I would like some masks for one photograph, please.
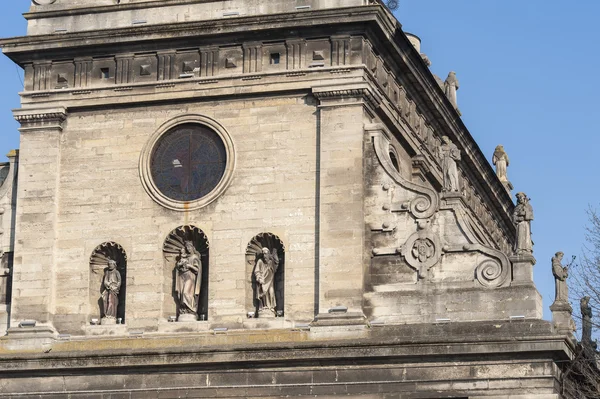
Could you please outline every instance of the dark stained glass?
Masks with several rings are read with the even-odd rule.
[[[153,181],[162,194],[173,200],[180,201],[192,201],[200,199],[210,193],[220,182],[225,172],[227,159],[226,150],[223,142],[217,133],[205,126],[193,124],[185,124],[176,127],[166,133],[160,138],[153,151],[151,161],[151,172]]]

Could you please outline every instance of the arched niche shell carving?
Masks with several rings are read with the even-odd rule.
[[[105,242],[95,248],[90,258],[90,267],[93,273],[102,275],[107,265],[108,259],[114,260],[117,264],[117,268],[122,271],[126,268],[127,256],[122,246],[114,242]]]
[[[202,254],[207,252],[209,248],[209,244],[207,236],[202,230],[194,226],[189,225],[185,226],[181,226],[172,231],[167,237],[163,245],[163,252],[164,256],[167,261],[173,261],[179,255],[181,250],[184,246],[184,241],[192,241],[197,251]]]
[[[279,237],[271,233],[260,233],[251,240],[248,245],[246,251],[246,258],[249,263],[254,264],[256,261],[258,255],[262,252],[262,248],[265,247],[271,249],[277,249],[277,254],[280,259],[284,256],[285,246]]]
[[[436,191],[428,187],[414,183],[404,178],[394,166],[389,154],[390,143],[383,133],[374,135],[374,148],[378,159],[382,167],[393,180],[397,184],[407,190],[416,194],[416,197],[409,201],[408,209],[413,216],[418,219],[425,219],[429,218],[435,214],[439,207],[439,197]]]
[[[35,5],[50,5],[56,2],[56,0],[32,0]]]

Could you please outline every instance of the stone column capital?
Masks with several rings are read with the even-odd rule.
[[[381,95],[376,92],[368,83],[352,83],[351,84],[333,85],[312,87],[312,94],[320,101],[320,107],[334,106],[355,105],[359,102],[369,106],[374,109],[380,106],[382,100]]]
[[[54,108],[32,109],[21,109],[13,110],[14,117],[21,125],[20,131],[24,132],[32,130],[51,130],[56,129],[62,132],[62,125],[67,116],[67,111],[65,107],[52,107]]]

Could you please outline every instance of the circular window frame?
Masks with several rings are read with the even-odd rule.
[[[140,156],[139,169],[142,185],[149,196],[160,205],[166,208],[177,211],[191,211],[200,209],[212,203],[220,196],[221,196],[231,183],[236,165],[236,156],[233,141],[226,129],[218,122],[211,118],[197,114],[186,114],[174,118],[162,124],[152,135],[145,145]],[[206,195],[196,200],[188,201],[182,201],[174,200],[168,197],[161,192],[156,185],[152,177],[151,168],[152,155],[159,140],[173,129],[180,125],[191,124],[203,125],[216,133],[222,141],[225,147],[227,160],[223,176],[217,185]]]

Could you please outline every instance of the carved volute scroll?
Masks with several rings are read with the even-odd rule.
[[[248,292],[252,297],[247,298],[249,311],[254,311],[256,317],[271,317],[283,315],[284,310],[285,252],[285,246],[281,239],[277,236],[271,233],[261,233],[251,239],[247,247],[246,252],[247,287],[251,287]]]
[[[127,256],[122,246],[114,242],[105,242],[96,247],[92,253],[90,259],[89,298],[90,302],[91,316],[94,317],[100,316],[103,324],[125,323],[127,266]],[[109,262],[113,260],[116,264],[115,271],[110,270]],[[107,285],[112,285],[113,291],[107,289]]]
[[[487,288],[494,288],[503,287],[509,285],[511,281],[511,265],[507,255],[500,250],[493,248],[487,241],[483,241],[483,234],[479,233],[477,224],[473,223],[464,210],[457,208],[452,208],[457,221],[469,244],[460,246],[448,246],[447,252],[478,252],[489,257],[478,264],[474,270],[475,283]]]
[[[206,320],[208,316],[209,246],[208,238],[204,232],[195,226],[181,226],[171,232],[164,241],[163,252],[165,263],[164,271],[166,284],[165,292],[172,292],[173,302],[166,306],[167,317],[170,313],[176,313],[179,321],[187,321]]]
[[[395,167],[389,153],[389,142],[383,134],[374,134],[374,148],[378,159],[382,167],[393,180],[397,184],[407,190],[417,195],[409,202],[408,207],[409,212],[417,219],[423,219],[430,218],[438,210],[439,204],[439,197],[436,191],[428,187],[406,180]]]

